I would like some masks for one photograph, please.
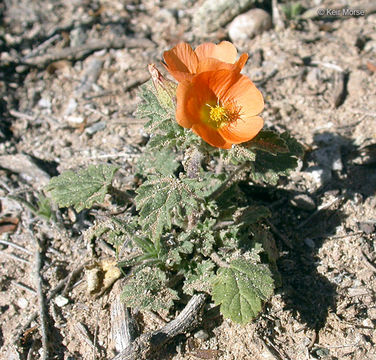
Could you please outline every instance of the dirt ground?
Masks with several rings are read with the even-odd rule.
[[[102,211],[75,213],[70,210],[63,210],[57,227],[39,221],[21,202],[10,199],[9,195],[18,196],[32,203],[49,178],[67,169],[78,169],[89,164],[112,163],[121,167],[116,179],[119,188],[134,189],[133,167],[147,140],[142,128],[144,123],[133,114],[138,104],[137,87],[148,79],[147,64],[160,64],[163,52],[182,40],[197,45],[208,40],[217,42],[228,38],[226,26],[209,34],[197,32],[192,25],[192,17],[204,1],[96,0],[5,0],[0,5],[0,113],[0,197],[1,203],[0,226],[0,359],[39,359],[41,355],[40,319],[31,315],[39,313],[36,278],[38,239],[42,242],[41,276],[43,293],[48,298],[46,311],[51,359],[111,359],[115,354],[111,331],[110,307],[116,293],[114,289],[97,298],[88,293],[84,266],[95,259],[114,258],[115,253],[103,243],[87,244],[82,234]],[[284,27],[274,27],[250,39],[235,44],[240,52],[251,56],[243,71],[258,85],[265,98],[264,118],[266,126],[289,131],[305,145],[307,155],[289,179],[282,179],[277,187],[248,186],[250,195],[274,211],[271,221],[279,252],[278,268],[282,277],[282,284],[257,320],[246,326],[236,325],[220,318],[204,317],[201,326],[189,335],[177,338],[157,359],[271,360],[275,359],[376,360],[376,234],[376,14],[371,11],[364,16],[314,17],[286,21]],[[315,7],[329,8],[347,1],[300,1],[306,11]],[[140,324],[144,332],[162,326],[157,317],[144,314]],[[271,1],[260,1],[258,6],[272,13]],[[352,0],[351,7],[361,9],[362,4]],[[51,295],[60,280],[64,285]]]

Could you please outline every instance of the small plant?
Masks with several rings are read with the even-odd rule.
[[[277,274],[271,234],[263,221],[271,215],[268,209],[252,201],[244,192],[240,182],[254,182],[276,185],[280,175],[286,175],[297,166],[298,159],[302,154],[302,147],[287,133],[279,134],[270,130],[262,130],[263,121],[259,114],[264,106],[262,94],[248,78],[240,73],[247,59],[244,53],[236,62],[237,52],[231,43],[225,41],[217,45],[206,43],[193,50],[188,44],[183,43],[164,53],[165,67],[178,82],[178,85],[164,78],[154,65],[149,66],[152,79],[141,87],[140,95],[142,100],[137,116],[148,119],[144,129],[151,135],[135,170],[142,183],[136,190],[135,202],[137,214],[113,218],[88,230],[90,239],[102,237],[117,247],[126,242],[133,250],[127,258],[119,260],[119,267],[130,269],[122,297],[128,306],[157,311],[169,311],[179,299],[201,291],[210,294],[224,316],[238,323],[247,323],[261,311],[262,305],[273,293]],[[103,200],[106,193],[112,193],[112,179],[117,169],[109,165],[98,165],[78,173],[68,172],[52,179],[47,189],[59,206],[73,206],[79,211]]]
[[[298,18],[302,13],[304,9],[303,9],[302,5],[298,2],[290,2],[282,6],[282,10],[284,14],[288,20],[294,20]]]

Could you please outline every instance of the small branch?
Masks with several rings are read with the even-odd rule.
[[[34,234],[32,234],[35,242],[35,265],[34,274],[35,278],[37,295],[38,299],[39,312],[40,322],[40,326],[42,341],[43,352],[41,358],[43,360],[48,360],[49,356],[48,335],[47,337],[48,329],[47,331],[48,324],[45,306],[45,301],[44,297],[42,284],[42,280],[40,272],[42,268],[41,252],[42,250],[40,242]]]
[[[74,278],[83,270],[87,263],[84,263],[84,264],[80,266],[76,269],[70,274],[59,282],[57,286],[51,290],[47,296],[47,302],[51,300],[59,291]],[[21,328],[17,333],[15,337],[15,343],[17,343],[24,333],[30,326],[31,323],[35,320],[38,315],[38,311],[34,311],[36,312],[32,313],[27,321]]]
[[[14,281],[12,281],[12,284],[34,295],[36,295],[37,294],[35,290],[24,284]]]
[[[138,48],[147,48],[155,45],[149,39],[139,39],[124,37],[120,38],[115,38],[111,40],[98,40],[90,42],[86,44],[71,48],[66,48],[43,55],[25,59],[20,64],[34,66],[43,68],[52,62],[65,59],[75,61],[79,60],[96,51],[105,49]]]
[[[293,248],[293,246],[291,242],[288,237],[287,237],[280,232],[268,219],[265,219],[266,224],[268,225],[273,233],[280,238],[287,247],[291,249]]]
[[[110,312],[111,318],[111,328],[112,338],[116,351],[120,353],[131,345],[134,340],[138,337],[138,327],[136,322],[131,313],[130,308],[127,308],[124,302],[121,301],[119,292],[111,304]]]
[[[23,263],[26,264],[30,264],[30,261],[29,261],[14,254],[5,252],[5,251],[0,250],[0,254],[13,259]]]
[[[157,354],[155,353],[175,337],[180,334],[184,333],[198,324],[201,310],[207,297],[207,294],[198,294],[193,296],[180,314],[173,320],[161,329],[156,331],[144,334],[137,338],[133,343],[112,359],[113,360],[146,360]]]
[[[244,170],[249,166],[249,162],[245,162],[237,168],[234,172],[230,174],[226,180],[221,184],[219,188],[214,191],[211,195],[208,196],[209,200],[214,200],[218,198],[228,187],[236,177],[237,176]]]
[[[1,239],[0,238],[0,243],[5,245],[13,247],[26,253],[30,255],[34,254],[29,250],[23,247],[22,246],[7,240]]]
[[[210,257],[213,261],[215,263],[220,267],[224,268],[228,268],[230,267],[229,264],[222,260],[220,258],[217,253],[212,253],[210,256]]]

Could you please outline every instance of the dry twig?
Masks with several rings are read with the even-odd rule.
[[[115,38],[109,41],[107,40],[98,40],[75,47],[66,48],[42,55],[26,59],[23,60],[22,64],[34,66],[42,68],[53,62],[61,60],[68,60],[77,61],[94,52],[101,50],[114,49],[129,48],[127,49],[136,48],[145,48],[153,46],[153,43],[147,39],[137,39],[125,37],[120,38]]]
[[[31,228],[29,228],[35,243],[35,264],[34,273],[38,300],[40,324],[40,329],[41,333],[42,341],[43,352],[41,358],[43,360],[47,360],[49,357],[49,346],[47,333],[48,333],[47,329],[48,325],[46,310],[45,305],[45,301],[42,284],[42,280],[40,272],[42,268],[42,255],[41,257],[42,247],[38,238],[33,233]]]
[[[144,360],[149,359],[157,353],[162,347],[176,336],[184,333],[195,326],[196,326],[199,320],[201,310],[205,302],[207,295],[203,294],[198,294],[193,296],[181,313],[173,320],[161,329],[156,331],[144,334],[137,338],[133,343],[112,359],[113,360]]]

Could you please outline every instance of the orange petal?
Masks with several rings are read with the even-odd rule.
[[[199,136],[206,142],[211,145],[215,147],[224,148],[222,149],[227,149],[231,148],[232,144],[232,143],[227,141],[223,138],[219,132],[202,123],[197,123],[192,126],[192,131],[196,133]]]
[[[205,43],[198,46],[195,50],[195,52],[199,60],[202,60],[206,58],[213,58],[229,63],[234,64],[236,60],[237,55],[237,51],[234,45],[227,41],[223,41],[218,45],[211,43]]]
[[[248,58],[248,54],[242,54],[242,55],[239,59],[235,64],[231,64],[212,58],[207,58],[199,61],[197,69],[197,74],[204,72],[210,71],[214,71],[223,69],[228,70],[240,72],[244,66]]]
[[[226,69],[220,69],[222,70],[204,72],[196,75],[194,79],[196,80],[198,91],[205,87],[211,90],[215,94],[215,98],[220,100],[225,99],[225,95],[231,88],[243,75],[241,75],[237,72]]]
[[[226,103],[226,102],[233,103],[241,107],[241,114],[244,118],[248,118],[259,114],[263,110],[264,106],[264,102],[263,97],[261,93],[254,84],[248,77],[243,75],[239,75],[239,77],[222,97],[222,101]]]
[[[262,118],[258,116],[254,116],[247,118],[240,118],[235,122],[226,127],[219,129],[219,131],[223,138],[232,143],[236,144],[248,141],[255,137],[263,127],[264,122]]]
[[[235,66],[236,64],[236,69],[240,72],[243,68],[248,59],[248,54],[245,53],[241,55],[239,59],[236,63]]]
[[[172,70],[165,64],[162,63],[162,64],[165,68],[178,82],[185,81],[190,81],[194,75],[187,72],[177,71]]]
[[[190,45],[186,43],[180,43],[169,51],[165,51],[163,56],[164,60],[167,65],[166,68],[175,78],[174,74],[179,76],[178,72],[184,73],[188,73],[192,74],[196,73],[197,66],[198,64],[198,60],[197,56],[193,51]]]
[[[178,124],[186,128],[191,128],[194,123],[201,122],[202,111],[206,104],[216,102],[216,98],[213,92],[208,87],[200,77],[196,76],[190,81],[183,81],[178,84],[176,95],[177,101],[176,117]]]

